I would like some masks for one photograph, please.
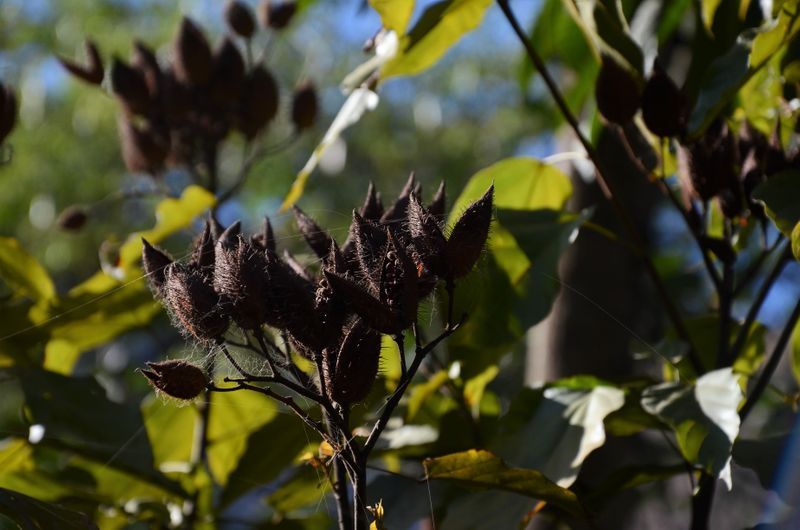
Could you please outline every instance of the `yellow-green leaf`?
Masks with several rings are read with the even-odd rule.
[[[0,237],[0,277],[18,294],[36,301],[47,301],[55,298],[56,294],[54,284],[46,271],[20,244],[17,239],[5,237]]]
[[[472,415],[477,418],[480,412],[480,403],[485,391],[487,385],[496,377],[499,372],[499,368],[495,365],[491,365],[478,375],[468,380],[465,385],[464,390],[464,397],[471,410]]]
[[[427,479],[449,480],[473,489],[491,489],[512,492],[550,503],[578,516],[583,516],[577,496],[570,490],[560,487],[537,470],[508,467],[499,457],[488,451],[472,449],[462,452],[425,460],[424,465]]]
[[[377,11],[381,18],[382,24],[386,29],[394,31],[399,34],[404,33],[407,27],[414,9],[415,0],[369,0],[369,4]]]
[[[787,43],[800,29],[800,17],[798,17],[798,0],[788,0],[781,5],[777,23],[769,30],[758,34],[754,40],[750,60],[751,68],[757,68],[763,63],[767,61]]]
[[[798,222],[792,231],[791,235],[791,239],[792,251],[796,259],[800,260],[800,222]]]

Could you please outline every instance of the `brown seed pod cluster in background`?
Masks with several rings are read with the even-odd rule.
[[[475,268],[488,238],[493,209],[493,187],[466,209],[456,222],[449,237],[443,233],[442,220],[445,202],[444,189],[441,185],[429,207],[422,204],[420,186],[412,176],[395,202],[385,210],[379,195],[371,184],[362,208],[354,211],[348,238],[341,245],[298,207],[294,211],[298,229],[321,264],[316,271],[308,270],[286,254],[282,257],[277,253],[274,234],[268,219],[260,233],[245,238],[237,222],[221,233],[209,221],[202,235],[195,241],[188,264],[175,263],[167,254],[145,242],[142,261],[152,289],[187,335],[206,343],[222,343],[231,321],[246,331],[261,333],[265,325],[281,333],[298,353],[315,361],[320,370],[322,384],[330,399],[346,405],[364,400],[377,374],[382,334],[399,335],[416,323],[419,302],[431,293],[438,280],[449,286]]]
[[[170,48],[171,62],[160,61],[153,50],[142,42],[135,42],[130,62],[114,56],[109,71],[110,87],[122,110],[119,120],[119,134],[124,162],[130,171],[158,175],[167,167],[178,166],[196,168],[209,174],[214,170],[220,145],[232,131],[238,131],[249,142],[265,132],[278,113],[280,96],[278,82],[264,63],[245,57],[243,40],[249,49],[258,29],[255,15],[247,4],[236,0],[227,2],[223,16],[231,33],[214,46],[200,27],[187,17],[182,20]],[[297,87],[290,117],[297,133],[312,127],[317,114],[317,96],[312,82],[305,81]],[[87,40],[85,64],[59,57],[66,70],[83,82],[100,86],[105,73],[99,49],[94,42]],[[260,8],[263,29],[275,31],[287,26],[296,10],[295,2],[265,2]]]
[[[202,393],[208,383],[208,377],[202,369],[184,360],[168,360],[160,362],[147,362],[149,369],[142,369],[141,372],[155,389],[171,397],[181,400],[192,400]]]

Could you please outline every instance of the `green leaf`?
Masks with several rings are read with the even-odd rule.
[[[724,481],[730,490],[732,486],[730,472],[731,449],[739,431],[740,421],[737,408],[743,396],[737,377],[729,367],[705,373],[694,384],[688,385],[680,383],[664,383],[646,389],[642,396],[642,405],[645,410],[670,425],[676,432],[678,444],[684,457],[691,462],[704,466],[708,471]]]
[[[465,34],[479,26],[488,7],[492,4],[492,0],[441,0],[426,9],[410,31],[400,39],[400,45],[397,55],[382,68],[380,76],[384,79],[404,75],[416,75],[431,67]]]
[[[791,236],[791,242],[792,250],[793,254],[797,260],[800,260],[800,222],[798,222],[792,231]]]
[[[0,513],[6,516],[16,523],[23,530],[34,530],[50,528],[58,528],[66,530],[73,529],[79,530],[97,527],[86,514],[71,510],[59,505],[42,501],[8,489],[0,488]]]
[[[449,480],[471,489],[493,489],[516,493],[551,503],[576,516],[582,516],[582,511],[576,495],[572,492],[555,484],[541,473],[535,470],[509,467],[497,456],[487,451],[474,449],[463,452],[424,460],[424,465],[427,479]]]
[[[381,18],[382,24],[386,29],[395,31],[399,35],[404,34],[414,10],[415,0],[369,0],[369,4],[377,11]]]
[[[288,514],[305,507],[321,505],[324,497],[328,492],[329,488],[327,479],[322,470],[316,469],[310,465],[305,465],[294,470],[294,475],[280,487],[268,496],[266,501],[274,510],[281,514]]]
[[[50,277],[44,268],[26,251],[22,247],[17,239],[6,237],[0,237],[0,276],[14,292],[14,295],[27,297],[34,301],[48,302],[56,297],[55,287]]]
[[[707,30],[711,32],[716,11],[720,4],[722,0],[702,0],[702,6],[701,13],[704,25]]]
[[[605,443],[606,437],[604,423],[605,417],[624,406],[624,392],[617,388],[592,381],[582,388],[553,386],[543,389],[525,389],[514,399],[506,416],[501,419],[498,434],[491,445],[494,450],[513,464],[537,469],[562,487],[568,487],[574,482],[583,461],[591,452]],[[537,440],[534,445],[528,440]]]
[[[784,170],[773,175],[753,190],[753,197],[765,204],[767,214],[775,224],[787,237],[791,237],[791,233],[800,220],[800,171],[794,170]]]
[[[443,370],[439,370],[426,381],[415,385],[410,388],[407,393],[407,405],[404,423],[412,423],[416,417],[423,405],[440,387],[446,383],[449,377],[447,372]]]
[[[467,380],[464,386],[464,397],[467,404],[470,407],[473,417],[477,418],[480,414],[480,407],[482,398],[487,385],[498,375],[499,369],[495,364],[488,367],[481,373]]]
[[[759,65],[766,62],[786,44],[790,41],[793,36],[800,30],[800,21],[798,15],[798,0],[786,0],[781,6],[777,21],[769,30],[758,34],[754,40],[751,54],[750,55],[750,63],[755,66]]]
[[[800,324],[797,324],[794,329],[791,337],[791,341],[790,345],[791,349],[791,363],[792,373],[796,381],[800,384]]]

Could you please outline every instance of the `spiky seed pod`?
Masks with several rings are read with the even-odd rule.
[[[161,97],[163,81],[163,75],[155,53],[146,45],[142,42],[138,40],[134,42],[134,51],[132,59],[132,65],[142,73],[149,94],[152,99],[156,100]]]
[[[400,326],[404,329],[411,326],[416,320],[418,299],[417,276],[416,266],[404,249],[391,234],[387,229],[388,243],[381,270],[379,300],[396,316]]]
[[[289,251],[285,249],[283,253],[283,259],[289,268],[296,274],[305,280],[311,282],[313,278],[311,274],[301,263],[297,261],[294,257]]]
[[[680,147],[679,156],[680,175],[684,185],[691,194],[702,201],[708,201],[726,188],[738,186],[738,176],[736,170],[738,163],[735,141],[726,123],[720,119],[711,124],[701,138],[689,145]]]
[[[128,170],[132,172],[140,172],[155,174],[163,168],[169,150],[167,138],[158,134],[151,128],[138,128],[128,117],[121,117],[118,121],[118,128],[122,150],[123,159]]]
[[[323,259],[327,258],[331,245],[335,243],[331,236],[297,206],[293,206],[293,213],[299,229],[306,242],[319,258]]]
[[[240,97],[245,76],[245,62],[237,46],[230,39],[225,38],[220,46],[215,52],[213,59],[213,68],[210,83],[210,94],[213,101],[220,105],[231,105],[237,103]]]
[[[299,132],[306,130],[314,125],[318,111],[318,102],[316,90],[313,84],[308,80],[304,80],[297,85],[294,92],[292,105],[291,118],[296,131]]]
[[[140,71],[131,67],[119,59],[114,57],[110,73],[112,90],[128,113],[133,114],[145,115],[151,110],[153,102],[143,75]]]
[[[12,131],[16,123],[18,105],[16,96],[9,87],[0,84],[0,143],[2,143]]]
[[[63,210],[56,221],[58,227],[63,230],[68,231],[79,231],[85,224],[88,218],[87,212],[83,207],[76,205],[72,205]]]
[[[281,328],[287,331],[294,343],[301,346],[305,355],[311,357],[317,356],[324,346],[323,340],[324,336],[319,317],[316,313],[314,304],[315,286],[309,281],[299,275],[286,264],[275,256],[267,256],[267,273],[269,289],[268,293],[270,306],[272,310],[271,320],[266,321],[272,326]]]
[[[162,90],[161,103],[168,123],[174,126],[180,127],[185,125],[184,121],[192,110],[192,91],[186,86],[177,80],[173,71],[168,69],[164,71],[162,78]],[[176,144],[179,142],[172,142]]]
[[[444,225],[444,221],[446,210],[446,188],[445,181],[442,180],[431,202],[428,206],[428,210],[440,226]]]
[[[95,85],[101,85],[104,75],[104,69],[98,48],[94,42],[88,39],[84,43],[86,54],[86,64],[85,66],[70,60],[63,57],[58,57],[59,61],[66,70],[75,77],[87,83]]]
[[[212,68],[212,52],[209,44],[204,34],[194,22],[187,17],[184,17],[174,42],[174,58],[173,63],[176,78],[181,82],[191,86],[202,86],[208,82]]]
[[[258,10],[259,19],[263,27],[278,30],[285,28],[290,22],[297,10],[297,6],[295,0],[262,0]]]
[[[373,293],[378,293],[380,280],[380,268],[387,241],[385,231],[380,225],[362,218],[354,209],[350,235],[354,242],[355,256],[361,276],[365,278]]]
[[[629,70],[621,65],[614,59],[608,56],[603,55],[601,65],[595,84],[595,95],[598,109],[602,116],[609,122],[623,125],[627,123],[633,118],[640,106],[641,94],[640,85]]]
[[[191,263],[196,266],[208,271],[213,275],[213,268],[215,265],[215,239],[212,232],[212,227],[210,221],[206,220],[204,226],[204,230],[194,242],[191,259]]]
[[[249,139],[254,138],[277,114],[279,99],[278,85],[273,77],[265,67],[259,65],[250,72],[245,80],[243,87],[238,127],[243,134]]]
[[[323,270],[323,274],[336,294],[346,300],[351,309],[359,316],[372,328],[382,333],[391,334],[399,333],[403,328],[397,316],[383,303],[370,293],[368,289],[346,276]]]
[[[255,31],[255,18],[249,6],[242,2],[237,0],[232,0],[227,3],[224,14],[225,20],[232,31],[236,34],[246,39],[251,38]]]
[[[276,253],[276,241],[273,229],[269,218],[265,215],[261,231],[251,237],[251,240],[254,245],[261,249],[274,254]]]
[[[435,216],[421,204],[419,198],[416,194],[412,194],[409,201],[407,228],[415,249],[425,267],[437,276],[444,277],[448,269],[446,261],[447,249],[447,241]]]
[[[229,324],[229,319],[222,311],[219,298],[208,278],[197,268],[183,266],[177,263],[173,263],[166,268],[166,280],[163,288],[165,303],[177,320],[179,324],[187,334],[202,342],[218,341],[227,329]]]
[[[685,131],[690,108],[688,99],[663,69],[657,61],[651,76],[646,83],[642,93],[641,104],[643,120],[650,131],[661,137],[681,136]]]
[[[333,376],[329,382],[331,396],[336,402],[347,405],[363,401],[367,396],[377,376],[381,345],[381,337],[379,333],[365,325],[361,320],[357,319],[353,325],[347,330],[337,355]]]
[[[163,289],[166,282],[166,268],[173,263],[173,259],[165,252],[151,245],[147,240],[143,238],[142,262],[144,271],[151,289],[158,298],[164,295]]]
[[[376,189],[373,182],[370,180],[367,193],[363,204],[359,210],[359,214],[365,219],[372,221],[378,221],[382,215],[384,211],[383,205],[381,199],[380,194]]]
[[[142,369],[141,372],[155,389],[171,397],[182,400],[191,400],[202,394],[209,382],[208,377],[202,369],[184,360],[169,360],[158,362],[146,362],[149,369]]]
[[[393,205],[384,212],[380,220],[382,224],[395,225],[394,228],[397,228],[400,223],[405,220],[410,195],[414,190],[417,185],[414,172],[412,172]]]
[[[453,279],[464,276],[470,272],[479,258],[486,244],[492,217],[493,203],[493,192],[494,188],[492,184],[481,198],[471,204],[464,212],[454,226],[447,243],[447,256],[446,261]]]

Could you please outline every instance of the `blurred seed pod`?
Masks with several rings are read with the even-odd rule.
[[[313,126],[317,117],[318,109],[318,102],[316,90],[313,84],[309,80],[305,80],[298,84],[295,89],[293,97],[291,119],[296,131],[299,133]]]
[[[724,120],[716,120],[708,128],[702,137],[689,145],[679,147],[679,171],[683,184],[691,195],[703,201],[708,201],[724,189],[738,184],[737,168],[738,164],[735,140]]]
[[[397,316],[390,311],[388,307],[374,296],[363,286],[346,276],[323,270],[323,274],[336,294],[346,300],[351,309],[371,328],[386,334],[395,334],[400,332],[403,328]]]
[[[111,87],[113,92],[121,102],[124,108],[128,113],[133,114],[145,115],[152,109],[152,100],[143,74],[138,70],[131,67],[119,59],[114,57],[110,73],[111,79]]]
[[[75,77],[87,83],[95,85],[101,85],[104,75],[104,69],[98,48],[92,40],[87,39],[85,42],[86,58],[86,64],[85,66],[70,60],[63,57],[58,57],[59,61],[66,70]]]
[[[192,109],[192,95],[191,90],[177,80],[174,74],[171,70],[166,70],[163,75],[162,96],[162,102],[163,108],[167,122],[173,126],[181,126],[191,111]]]
[[[134,50],[131,63],[142,74],[149,94],[152,100],[157,101],[162,95],[163,75],[155,53],[147,46],[142,42],[138,40],[134,42]]]
[[[176,79],[191,86],[200,86],[207,83],[211,74],[212,66],[212,54],[210,46],[205,36],[196,24],[187,17],[184,17],[174,43],[174,58],[173,62]]]
[[[202,342],[219,341],[229,325],[229,319],[222,311],[219,298],[211,283],[201,271],[196,268],[183,266],[177,263],[173,263],[166,268],[166,281],[164,285],[164,297],[166,305],[175,317],[179,325],[187,334]]]
[[[166,267],[173,263],[173,259],[165,252],[151,245],[147,240],[143,238],[142,262],[144,271],[151,289],[157,297],[162,297],[164,293],[163,291],[166,280]]]
[[[292,210],[299,229],[306,242],[320,259],[327,259],[331,247],[335,242],[328,233],[324,230],[312,219],[308,216],[297,206],[293,206]]]
[[[213,60],[213,70],[210,83],[210,94],[213,101],[220,105],[232,105],[239,101],[245,77],[245,63],[240,51],[230,39],[225,38],[220,46],[215,52]]]
[[[297,10],[297,3],[293,0],[262,0],[258,10],[259,18],[263,27],[278,30],[285,28],[291,21]]]
[[[118,128],[124,163],[130,172],[142,172],[155,175],[163,168],[169,150],[168,141],[166,137],[156,133],[151,127],[139,128],[127,117],[121,117],[118,121]]]
[[[253,235],[251,238],[252,243],[259,248],[273,254],[276,254],[276,241],[273,229],[269,218],[265,215],[261,231],[257,234]]]
[[[613,58],[603,55],[600,68],[595,86],[595,93],[598,109],[605,119],[612,123],[623,125],[627,123],[633,118],[640,106],[640,97],[641,90],[639,84],[628,69],[622,66]]]
[[[225,20],[232,31],[236,34],[246,39],[251,38],[255,31],[255,18],[249,6],[242,2],[237,0],[232,0],[227,3],[224,14]]]
[[[17,98],[10,88],[4,85],[0,84],[0,144],[6,139],[13,129],[16,123],[18,108]]]
[[[209,382],[208,377],[202,369],[184,360],[168,360],[159,362],[147,362],[149,369],[142,369],[141,372],[155,389],[171,397],[182,400],[192,400],[201,394],[206,388]]]
[[[334,373],[328,384],[332,397],[336,402],[347,405],[364,401],[377,377],[381,346],[381,335],[366,325],[358,318],[346,332],[340,348],[336,356]]]
[[[685,131],[690,109],[688,99],[663,69],[656,60],[651,76],[646,83],[641,97],[642,117],[649,130],[658,136],[665,137],[681,136]]]
[[[83,207],[76,205],[72,205],[63,210],[56,221],[57,226],[61,229],[67,231],[79,231],[85,224],[88,218],[87,212]]]
[[[442,180],[431,202],[428,206],[428,210],[441,227],[444,223],[444,219],[446,211],[446,188],[445,181]]]
[[[448,270],[446,261],[447,249],[447,241],[441,229],[437,218],[426,208],[420,202],[416,194],[412,194],[409,202],[407,226],[409,234],[420,259],[427,269],[436,275],[442,277],[446,276]]]
[[[268,70],[260,65],[251,71],[245,80],[242,92],[241,105],[238,126],[242,133],[249,139],[254,138],[277,114],[279,99],[278,85]]]
[[[453,279],[464,276],[470,272],[478,260],[487,242],[493,209],[493,192],[494,188],[492,184],[482,197],[468,206],[456,223],[447,242],[447,254],[446,261]]]

